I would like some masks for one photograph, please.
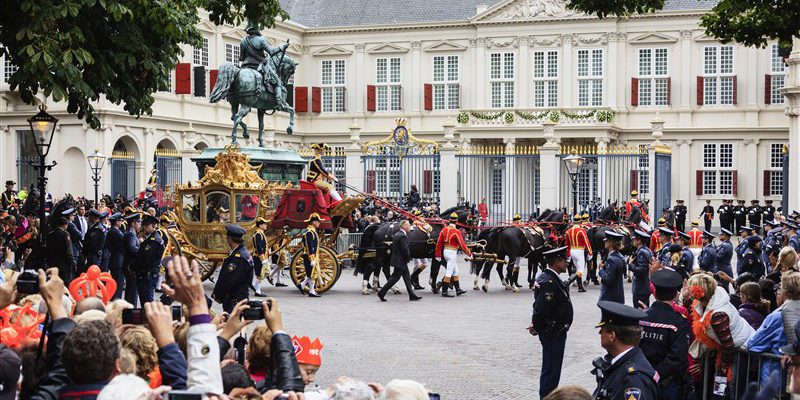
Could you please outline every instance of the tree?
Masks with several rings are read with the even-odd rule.
[[[94,129],[101,127],[92,104],[102,96],[114,104],[124,103],[124,110],[135,116],[152,114],[153,92],[167,89],[168,77],[182,54],[180,44],[200,45],[202,38],[196,28],[199,8],[208,10],[212,21],[217,24],[240,24],[246,17],[264,27],[272,27],[277,17],[288,19],[278,0],[4,0],[0,9],[0,52],[19,68],[9,79],[10,90],[18,90],[24,103],[33,104],[39,92],[55,101],[68,101],[67,111],[85,120]]]
[[[800,35],[800,0],[781,0],[763,1],[741,0],[721,0],[706,14],[701,17],[701,25],[706,29],[706,33],[725,42],[735,41],[746,46],[765,47],[770,40],[777,40],[782,50],[791,49],[792,38]],[[599,17],[616,16],[623,17],[635,14],[651,13],[663,9],[665,0],[568,0],[568,7],[589,14],[595,14]]]

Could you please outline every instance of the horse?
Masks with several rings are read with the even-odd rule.
[[[243,130],[242,137],[246,139],[249,138],[248,128],[243,121],[244,117],[249,113],[252,107],[257,109],[259,126],[258,131],[258,141],[259,147],[264,147],[262,139],[264,124],[264,116],[267,111],[284,111],[289,113],[290,120],[287,134],[293,134],[295,113],[294,108],[288,104],[287,99],[289,94],[285,84],[295,72],[298,63],[288,58],[280,57],[276,55],[269,58],[275,66],[275,70],[283,84],[275,85],[274,93],[270,93],[264,85],[262,74],[251,68],[241,68],[229,62],[224,63],[219,67],[218,79],[211,93],[210,102],[215,103],[224,98],[231,104],[233,127],[231,135],[232,143],[236,143],[236,137],[237,127],[241,125]]]

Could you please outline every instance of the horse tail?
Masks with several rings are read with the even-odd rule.
[[[226,62],[220,66],[216,83],[209,98],[210,103],[215,103],[223,99],[227,98],[232,84],[234,81],[239,68],[232,63]]]

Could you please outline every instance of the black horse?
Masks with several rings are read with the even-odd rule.
[[[593,225],[587,229],[587,235],[590,244],[593,250],[594,256],[587,264],[589,273],[585,279],[587,283],[591,280],[595,284],[599,284],[596,273],[598,258],[605,260],[609,254],[604,247],[604,240],[608,231],[614,231],[623,234],[622,249],[620,253],[624,255],[629,255],[633,253],[632,238],[634,230],[638,229],[642,216],[638,208],[633,208],[631,215],[628,221],[622,221],[619,216],[619,212],[614,202],[602,210]]]
[[[396,221],[370,225],[365,230],[362,235],[355,264],[355,275],[363,274],[362,289],[362,294],[369,294],[369,290],[377,291],[380,287],[379,282],[379,275],[382,270],[387,280],[390,274],[390,249],[393,236],[400,228],[400,220]],[[441,262],[435,258],[435,249],[438,236],[447,223],[446,220],[453,211],[459,215],[458,223],[470,226],[474,225],[474,219],[471,215],[470,211],[459,207],[446,210],[438,219],[427,220],[433,229],[429,234],[418,229],[412,229],[408,234],[410,255],[414,259],[431,259],[430,282],[434,291],[438,292],[436,285]],[[416,289],[424,289],[419,283],[419,276],[423,269],[415,269],[411,275],[412,283]],[[395,293],[399,293],[399,289],[394,288]],[[372,282],[370,285],[370,277],[372,277]]]

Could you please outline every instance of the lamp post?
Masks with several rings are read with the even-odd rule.
[[[563,160],[566,167],[572,184],[574,214],[572,215],[579,213],[578,207],[577,184],[577,180],[585,161],[585,158],[579,155],[573,154],[564,158]]]
[[[47,180],[45,172],[50,170],[58,163],[54,161],[50,164],[46,164],[46,157],[49,152],[52,141],[58,120],[46,112],[46,107],[43,103],[39,108],[39,112],[28,120],[36,149],[39,157],[39,161],[29,161],[29,164],[37,170],[39,174],[38,180],[39,192],[39,235],[41,268],[47,268],[46,251],[47,223],[45,209],[46,184]]]
[[[108,157],[98,151],[100,150],[95,148],[94,154],[87,155],[87,160],[89,164],[91,171],[93,175],[92,178],[94,182],[94,207],[99,210],[99,195],[98,190],[100,178],[100,174],[107,158]]]

